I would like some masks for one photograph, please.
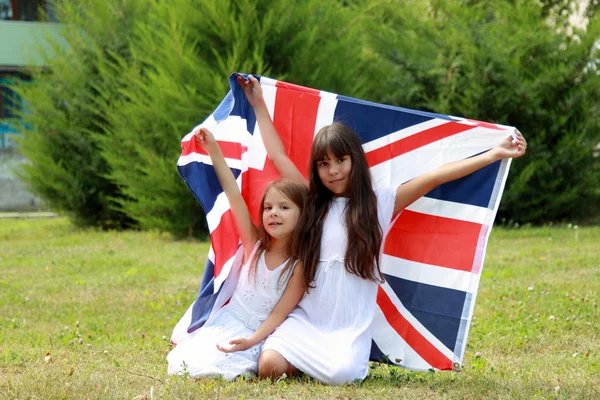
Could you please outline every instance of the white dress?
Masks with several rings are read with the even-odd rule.
[[[344,258],[347,245],[347,235],[345,225],[345,209],[347,198],[334,199],[324,222],[319,262],[314,283],[316,287],[303,297],[299,304],[288,317],[265,342],[262,350],[275,350],[299,370],[322,382],[330,384],[342,384],[367,377],[368,363],[371,348],[372,336],[370,328],[375,312],[378,283],[347,273],[344,264]],[[396,189],[384,189],[376,192],[378,220],[384,234],[389,230],[393,212]]]
[[[257,373],[257,364],[261,349],[262,342],[245,351],[230,353],[221,352],[216,348],[216,344],[227,344],[230,339],[248,337],[253,334],[260,325],[269,315],[280,298],[288,281],[279,282],[279,278],[286,262],[271,271],[267,269],[264,258],[264,253],[260,256],[256,273],[249,276],[249,270],[257,248],[256,246],[248,261],[242,266],[237,285],[230,302],[217,311],[205,324],[173,349],[167,356],[168,364],[168,373],[174,375],[188,374],[194,378],[209,376],[231,380],[241,375],[252,376]]]

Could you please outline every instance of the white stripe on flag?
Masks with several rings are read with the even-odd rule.
[[[395,307],[412,326],[419,331],[420,334],[429,342],[434,346],[446,357],[451,360],[454,360],[454,353],[449,349],[436,337],[432,334],[407,310],[389,285],[385,282],[380,285],[387,295]]]
[[[475,277],[471,272],[461,271],[449,268],[442,267],[399,258],[385,254],[382,254],[382,272],[395,277],[429,285],[466,292],[470,291],[472,282]]]
[[[251,168],[263,171],[267,158],[267,153],[257,121],[254,127],[254,133],[250,139],[248,147],[249,147],[249,151],[248,168]],[[276,93],[277,89],[275,85],[276,81],[272,79],[262,77],[260,81],[263,92],[263,96],[267,109],[272,121],[273,119],[276,97]]]
[[[261,76],[259,81],[262,87],[263,87],[263,92],[265,87],[265,86],[272,87],[276,87],[277,80],[270,78],[262,76]]]
[[[215,293],[217,292],[225,280],[229,275],[234,261],[235,259],[235,255],[225,262],[219,275],[217,275],[214,279],[214,289]]]
[[[212,165],[212,160],[211,162],[210,156],[202,154],[196,153],[191,153],[185,156],[180,156],[177,163],[178,166],[184,166],[192,162],[197,162],[202,163],[208,165]],[[242,160],[226,158],[225,160],[227,164],[230,168],[241,170],[243,165]]]
[[[217,197],[214,204],[213,208],[206,214],[207,224],[211,234],[218,226],[224,213],[230,210],[230,205],[226,195],[223,191]],[[238,187],[241,187],[241,180],[242,174],[240,174],[236,180]]]
[[[197,125],[183,138],[181,142],[185,142],[190,140],[193,136],[195,130],[202,127],[206,127],[209,128],[217,125],[217,121],[215,119],[213,114],[211,114],[201,123]]]
[[[389,324],[380,308],[376,307],[375,313],[372,326],[372,331],[373,339],[383,354],[389,358],[389,360],[402,366],[408,365],[411,369],[426,370],[433,368],[417,352],[413,350],[395,330]]]
[[[181,142],[183,143],[192,140],[195,131],[203,126],[211,131],[217,140],[243,143],[247,135],[246,120],[236,116],[229,116],[224,120],[218,123],[211,114],[207,119],[200,124],[194,127],[189,133],[185,135]]]
[[[211,243],[211,246],[209,247],[208,258],[213,264],[214,266],[215,259],[215,255],[214,250]]]
[[[207,224],[211,233],[217,228],[224,213],[228,211],[230,207],[228,200],[224,192],[221,192],[217,197],[213,207],[206,215],[207,220]]]
[[[511,126],[504,125],[498,124],[494,124],[481,121],[473,120],[469,120],[465,118],[461,117],[454,116],[448,115],[448,117],[458,122],[460,122],[469,125],[477,125],[483,122],[486,125],[492,125],[498,127],[499,129],[503,129],[513,131],[515,128]]]
[[[488,220],[488,215],[493,211],[483,207],[475,206],[461,203],[446,201],[438,199],[426,197],[422,197],[406,208],[411,211],[447,218],[456,219],[481,224],[485,224]]]
[[[314,135],[316,135],[320,129],[327,125],[331,124],[334,120],[335,111],[338,102],[337,95],[329,92],[321,91],[320,96],[321,98],[319,103],[315,125]]]

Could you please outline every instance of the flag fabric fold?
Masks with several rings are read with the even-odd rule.
[[[382,265],[385,281],[379,288],[377,299],[378,306],[372,328],[373,340],[370,359],[417,370],[446,370],[459,368],[462,362],[488,240],[507,177],[510,160],[501,160],[461,179],[440,186],[404,210],[394,223],[383,246]],[[320,128],[335,121],[340,121],[350,126],[360,137],[370,166],[375,188],[397,186],[446,163],[474,156],[489,149],[512,132],[515,128],[456,117],[436,114],[369,102],[256,76],[260,81],[268,110],[290,157],[302,173],[306,175],[312,140]],[[208,155],[196,144],[191,131],[182,139],[182,153],[178,161],[179,172],[205,211],[210,232],[211,246],[198,296],[174,330],[171,342],[176,344],[193,334],[232,295],[240,265],[239,240],[228,204]],[[231,89],[214,112],[202,124],[213,132],[250,208],[253,219],[257,222],[260,199],[267,184],[280,177],[267,156],[253,110],[233,75],[229,78]]]

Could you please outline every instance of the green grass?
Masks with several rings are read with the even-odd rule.
[[[168,339],[174,325],[195,297],[208,247],[206,243],[195,241],[176,241],[159,233],[80,231],[61,219],[0,220],[0,399],[195,399],[199,398],[320,399],[365,399],[369,398],[420,399],[600,399],[600,334],[597,305],[600,301],[600,228],[532,228],[507,230],[495,229],[490,240],[462,372],[420,373],[382,365],[373,365],[369,378],[363,382],[339,387],[325,386],[305,377],[272,382],[239,380],[233,383],[212,379],[195,380],[167,375],[165,357],[170,348]],[[48,352],[52,361],[44,361]]]

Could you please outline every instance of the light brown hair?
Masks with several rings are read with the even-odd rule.
[[[305,184],[289,179],[280,179],[270,183],[265,190],[260,205],[259,220],[260,220],[258,228],[256,228],[256,234],[259,239],[258,248],[255,253],[250,268],[249,274],[255,275],[257,266],[261,255],[271,247],[271,237],[266,231],[263,222],[264,204],[267,193],[271,190],[276,190],[295,204],[299,209],[301,218],[306,208],[308,195],[308,190]],[[289,258],[280,275],[279,281],[286,280],[291,274],[298,258],[293,255],[293,239],[297,235],[293,235],[292,240],[288,241],[286,252]]]

